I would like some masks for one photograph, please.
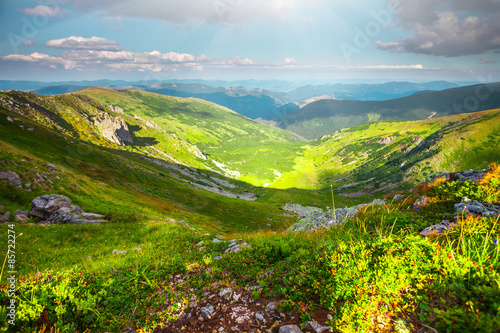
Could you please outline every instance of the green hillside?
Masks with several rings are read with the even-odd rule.
[[[279,328],[292,323],[311,333],[311,319],[338,332],[430,332],[429,326],[443,332],[494,332],[500,324],[498,305],[500,301],[498,217],[461,216],[455,229],[435,239],[419,237],[420,230],[457,215],[453,206],[466,195],[487,205],[500,204],[500,168],[495,164],[480,182],[439,181],[415,187],[433,172],[485,168],[500,161],[500,109],[417,121],[380,121],[342,130],[308,143],[296,134],[257,123],[220,106],[200,100],[168,97],[145,92],[90,89],[74,93],[44,97],[28,93],[0,92],[0,171],[16,172],[21,182],[20,188],[0,179],[0,215],[11,212],[6,224],[0,225],[1,235],[16,234],[15,270],[17,275],[15,331],[28,332],[218,332],[245,331],[278,332]],[[54,193],[65,195],[86,212],[103,214],[107,222],[97,225],[55,224],[43,227],[32,217],[25,223],[14,221],[13,211],[30,209],[33,198]],[[299,218],[283,205],[290,203],[316,207],[316,214],[325,218],[333,214],[327,207],[349,207],[386,197],[386,205],[361,207],[353,219],[330,229],[313,232],[284,232]],[[0,316],[6,319],[10,302],[7,265],[0,279]],[[0,331],[13,330],[6,322],[0,321]],[[7,253],[8,242],[0,242],[0,253]],[[428,196],[424,204],[413,205],[421,195]],[[206,316],[209,303],[215,311]],[[403,198],[395,199],[395,192],[403,193]]]
[[[278,127],[292,131],[299,134],[308,139],[316,139],[340,129],[353,127],[369,122],[388,120],[419,120],[463,113],[467,113],[498,108],[500,104],[500,83],[487,84],[470,86],[437,91],[421,92],[407,97],[383,101],[322,100],[308,104],[299,110],[286,114],[276,119]]]

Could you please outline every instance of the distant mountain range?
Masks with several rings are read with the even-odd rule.
[[[273,123],[278,127],[292,131],[308,139],[315,139],[338,130],[377,120],[418,120],[435,117],[500,108],[500,83],[491,83],[493,84],[476,85],[436,91],[427,91],[419,92],[407,97],[384,101],[326,100],[320,100],[309,104],[300,109],[275,118]]]
[[[74,92],[90,87],[102,87],[117,90],[139,90],[153,92],[165,95],[180,97],[193,97],[203,99],[224,106],[252,119],[262,118],[269,120],[297,110],[311,103],[324,98],[335,100],[374,101],[383,101],[405,97],[420,92],[446,89],[459,87],[460,84],[444,81],[437,81],[425,83],[399,82],[394,82],[367,84],[338,83],[334,84],[309,84],[301,85],[284,81],[259,81],[255,80],[237,81],[174,80],[170,82],[150,81],[129,82],[117,80],[97,80],[95,81],[41,82],[31,81],[0,81],[0,90],[16,90],[29,91],[42,95],[53,95]]]

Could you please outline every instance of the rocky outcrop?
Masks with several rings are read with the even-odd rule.
[[[491,217],[495,218],[500,215],[500,205],[493,204],[483,203],[476,201],[471,200],[466,197],[464,197],[461,202],[454,205],[454,208],[456,213],[452,221],[444,220],[440,223],[435,225],[429,226],[419,233],[421,236],[428,237],[435,237],[441,235],[446,232],[451,230],[458,225],[458,221],[470,215],[477,216],[487,217]]]
[[[492,169],[490,168],[480,170],[472,170],[453,172],[438,172],[427,176],[426,179],[427,182],[432,182],[438,178],[444,178],[448,180],[457,180],[463,182],[467,181],[474,182],[478,181],[483,178],[486,173]]]
[[[103,215],[91,213],[86,213],[77,206],[71,204],[71,200],[66,196],[54,194],[50,194],[35,198],[32,202],[32,208],[28,214],[29,217],[33,217],[40,221],[40,224],[48,225],[51,224],[97,224],[102,222],[106,222]]]
[[[124,112],[122,108],[118,106],[109,105],[108,107],[110,111],[115,112],[120,114],[124,114]]]
[[[8,170],[6,171],[0,171],[0,178],[8,183],[13,185],[19,188],[22,188],[22,183],[20,178],[18,174],[12,171]]]
[[[422,231],[419,234],[424,237],[430,237],[430,238],[438,236],[442,234],[447,231],[450,231],[454,226],[458,225],[458,223],[449,221],[450,220],[443,220],[441,223],[427,227]]]
[[[330,228],[334,226],[342,225],[348,220],[354,217],[362,206],[369,205],[380,205],[385,204],[385,200],[375,199],[374,201],[368,204],[362,204],[347,208],[340,208],[333,210],[324,211],[318,208],[314,210],[310,211],[310,207],[308,207],[303,211],[309,211],[305,216],[296,223],[289,227],[287,231],[291,231],[295,232],[302,231],[313,231]],[[301,211],[297,209],[297,205],[294,205],[295,211]]]
[[[464,198],[461,203],[454,204],[454,208],[459,217],[462,214],[468,215],[472,215],[476,216],[479,215],[485,217],[492,217],[497,218],[500,214],[500,205],[490,204],[471,200]]]
[[[377,139],[377,143],[383,144],[387,144],[391,143],[397,139],[395,136],[391,136],[389,137],[385,137],[378,140]]]
[[[129,131],[128,126],[123,118],[115,117],[112,116],[107,113],[103,112],[93,119],[94,125],[98,127],[103,137],[112,142],[117,144],[121,146],[125,145],[125,142],[133,143],[133,139]]]

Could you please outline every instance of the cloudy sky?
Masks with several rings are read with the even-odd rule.
[[[187,78],[220,79],[327,79],[333,81],[353,79],[500,81],[500,0],[229,0],[1,0],[0,5],[0,79],[55,81],[67,80],[118,79],[129,80]]]

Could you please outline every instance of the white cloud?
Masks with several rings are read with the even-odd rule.
[[[296,60],[292,58],[288,58],[284,57],[283,60],[285,64],[291,65],[298,64],[298,60],[297,62]]]
[[[69,37],[60,39],[50,40],[46,42],[46,46],[57,48],[74,49],[99,50],[103,50],[116,51],[120,50],[119,44],[115,41],[108,40],[104,38],[99,37],[95,37],[88,38],[77,36],[71,36]]]
[[[64,17],[65,13],[65,11],[60,7],[59,6],[53,7],[43,5],[39,5],[33,8],[25,8],[19,9],[19,11],[26,15],[28,15],[33,16],[38,15],[51,18],[56,17]]]
[[[0,56],[0,60],[14,62],[22,62],[35,63],[39,64],[43,67],[56,68],[56,65],[61,65],[68,70],[77,68],[77,63],[71,60],[65,59],[61,57],[49,56],[51,55],[35,52],[29,55],[13,54],[5,56]]]
[[[255,0],[251,1],[243,0],[213,0],[209,1],[203,0],[130,0],[126,1],[120,0],[74,0],[78,9],[91,10],[95,9],[102,10],[106,15],[114,17],[138,17],[161,20],[166,22],[177,23],[197,22],[202,23],[207,22],[212,24],[227,23],[231,23],[238,24],[245,21],[262,18],[272,21],[279,22],[290,20],[294,11],[299,3],[309,4],[312,0]]]
[[[395,53],[407,52],[412,53],[451,57],[475,54],[480,54],[500,49],[500,22],[500,0],[478,0],[474,1],[464,0],[400,0],[400,5],[397,14],[398,20],[396,24],[415,33],[411,36],[395,41],[388,42],[376,41],[377,48]]]
[[[419,64],[415,64],[413,65],[379,65],[357,66],[352,66],[334,67],[331,69],[344,70],[413,70],[436,69],[434,68],[425,68],[423,65]]]

